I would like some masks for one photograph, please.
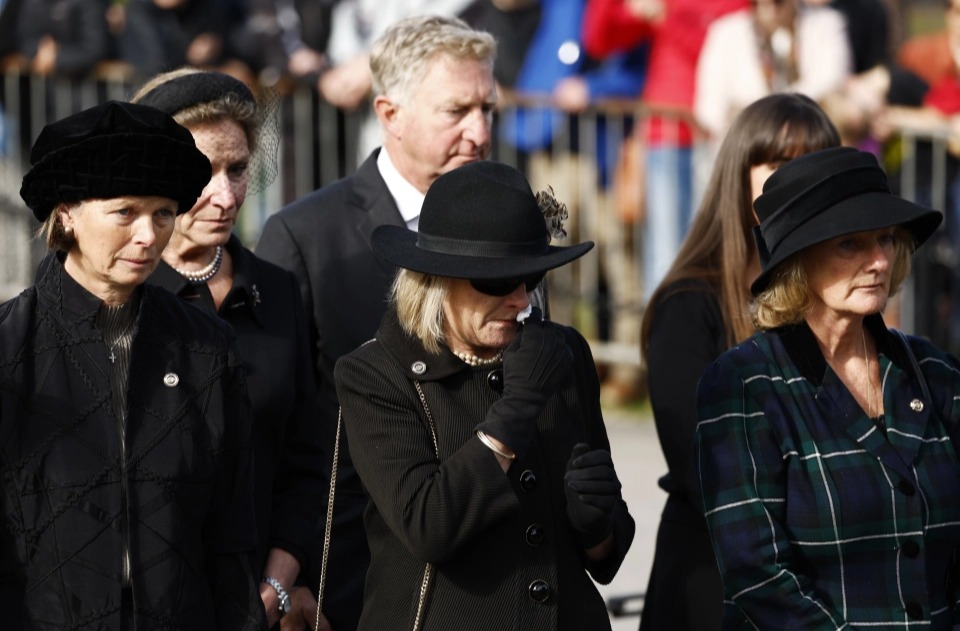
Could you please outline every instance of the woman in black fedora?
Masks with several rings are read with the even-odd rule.
[[[165,290],[145,285],[173,231],[176,215],[190,208],[210,178],[210,163],[196,147],[190,132],[156,109],[110,101],[46,126],[33,146],[30,171],[23,178],[21,195],[39,221],[50,252],[38,268],[36,285],[0,307],[0,505],[4,528],[0,544],[0,597],[4,629],[262,629],[266,622],[251,565],[257,542],[251,497],[250,410],[242,366],[234,351],[232,330],[218,319],[188,305]]]
[[[553,247],[543,213],[524,176],[510,166],[486,161],[463,166],[439,177],[426,193],[418,233],[383,225],[373,233],[372,246],[379,255],[400,267],[390,296],[391,305],[374,340],[342,359],[336,369],[337,388],[353,460],[370,498],[364,520],[372,557],[366,583],[360,629],[559,630],[610,629],[605,606],[592,581],[610,582],[623,559],[634,534],[634,524],[622,499],[599,404],[599,382],[587,342],[573,329],[542,320],[537,309],[525,319],[531,291],[548,271],[584,255],[594,244]]]
[[[881,311],[909,274],[911,253],[939,227],[941,214],[893,196],[873,155],[850,148],[831,148],[793,159],[770,176],[754,206],[761,223],[755,231],[762,271],[752,285],[752,316],[760,332],[723,355],[703,373],[698,390],[698,463],[707,520],[725,588],[725,629],[954,629],[960,620],[960,589],[956,553],[960,538],[960,465],[955,441],[960,439],[960,362],[924,340],[885,327]]]

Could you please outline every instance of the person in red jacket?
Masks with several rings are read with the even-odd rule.
[[[645,40],[650,44],[648,73],[641,99],[657,114],[647,117],[637,128],[645,140],[647,154],[645,186],[646,223],[644,250],[644,290],[647,298],[667,271],[685,234],[697,202],[693,174],[693,151],[694,131],[690,125],[697,59],[709,24],[718,17],[747,6],[747,0],[588,0],[584,21],[583,42],[588,55],[599,58],[630,48]]]

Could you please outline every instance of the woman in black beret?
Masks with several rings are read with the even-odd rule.
[[[317,422],[315,380],[304,308],[294,274],[262,259],[246,248],[233,232],[249,188],[265,186],[276,168],[275,157],[278,135],[269,99],[258,99],[244,83],[223,73],[184,68],[155,76],[137,91],[132,100],[164,111],[189,130],[212,166],[212,176],[195,203],[176,219],[173,235],[149,281],[229,322],[236,333],[238,349],[247,370],[247,384],[253,408],[256,512],[259,539],[256,569],[261,580],[260,591],[271,627],[284,617],[289,628],[302,629],[316,617],[315,586],[302,585],[310,557],[318,557],[322,538],[319,529],[329,463],[322,452],[324,432]]]
[[[264,629],[265,619],[251,565],[257,542],[253,513],[250,444],[250,411],[243,370],[234,352],[231,328],[162,290],[145,285],[172,233],[176,215],[191,207],[210,177],[210,165],[188,131],[157,109],[109,101],[44,127],[34,146],[20,193],[39,221],[50,252],[38,269],[36,284],[0,307],[0,507],[4,528],[0,542],[0,597],[5,629]]]
[[[942,214],[893,196],[874,155],[847,147],[824,149],[788,161],[770,176],[753,206],[761,223],[754,230],[762,270],[751,286],[753,320],[759,332],[724,354],[703,372],[698,388],[698,464],[706,517],[723,582],[725,601],[724,629],[957,629],[960,619],[957,551],[960,544],[960,361],[926,341],[886,328],[881,315],[890,296],[896,293],[909,274],[911,253],[936,231]]]
[[[371,552],[359,629],[574,631],[610,629],[609,616],[593,581],[607,583],[614,577],[631,543],[635,525],[622,498],[599,403],[599,382],[588,344],[574,329],[542,320],[537,308],[525,320],[531,293],[546,273],[587,253],[593,243],[553,247],[540,203],[553,198],[534,195],[521,172],[497,162],[479,161],[453,170],[438,178],[426,192],[418,232],[385,225],[373,231],[372,249],[398,267],[388,310],[374,339],[339,361],[334,375],[354,465],[370,497],[364,520]]]

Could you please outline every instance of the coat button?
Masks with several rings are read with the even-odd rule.
[[[908,558],[912,559],[917,557],[920,551],[919,545],[916,541],[912,540],[908,540],[902,543],[901,549],[904,555]]]
[[[415,361],[411,366],[411,371],[415,374],[420,375],[424,374],[427,370],[427,365],[422,361]]]
[[[174,387],[178,385],[180,380],[179,376],[175,373],[171,373],[164,374],[163,381],[164,385],[168,387]]]
[[[919,413],[923,411],[924,407],[924,403],[919,399],[913,399],[909,404],[912,411]]]
[[[501,369],[494,369],[487,376],[487,382],[490,388],[496,392],[502,392],[503,388],[503,373]]]
[[[550,597],[551,589],[545,581],[541,580],[535,580],[528,586],[528,592],[531,599],[540,603],[545,602]]]
[[[535,474],[531,470],[527,469],[522,472],[520,476],[520,484],[522,491],[531,492],[535,490],[537,483],[537,479]]]
[[[923,618],[923,607],[919,604],[915,602],[912,602],[906,605],[906,612],[910,618],[918,620]]]
[[[909,480],[905,479],[901,479],[897,484],[897,488],[905,495],[911,497],[916,493],[916,489],[914,485]]]
[[[545,529],[539,524],[534,523],[529,526],[528,527],[525,534],[528,545],[535,547],[541,545],[545,538]]]

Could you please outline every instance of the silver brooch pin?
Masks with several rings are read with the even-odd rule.
[[[179,376],[175,373],[171,373],[164,374],[163,381],[164,385],[168,387],[174,387],[178,385],[180,380]]]
[[[411,366],[411,371],[415,374],[420,375],[424,374],[427,370],[427,365],[422,361],[415,361]]]

